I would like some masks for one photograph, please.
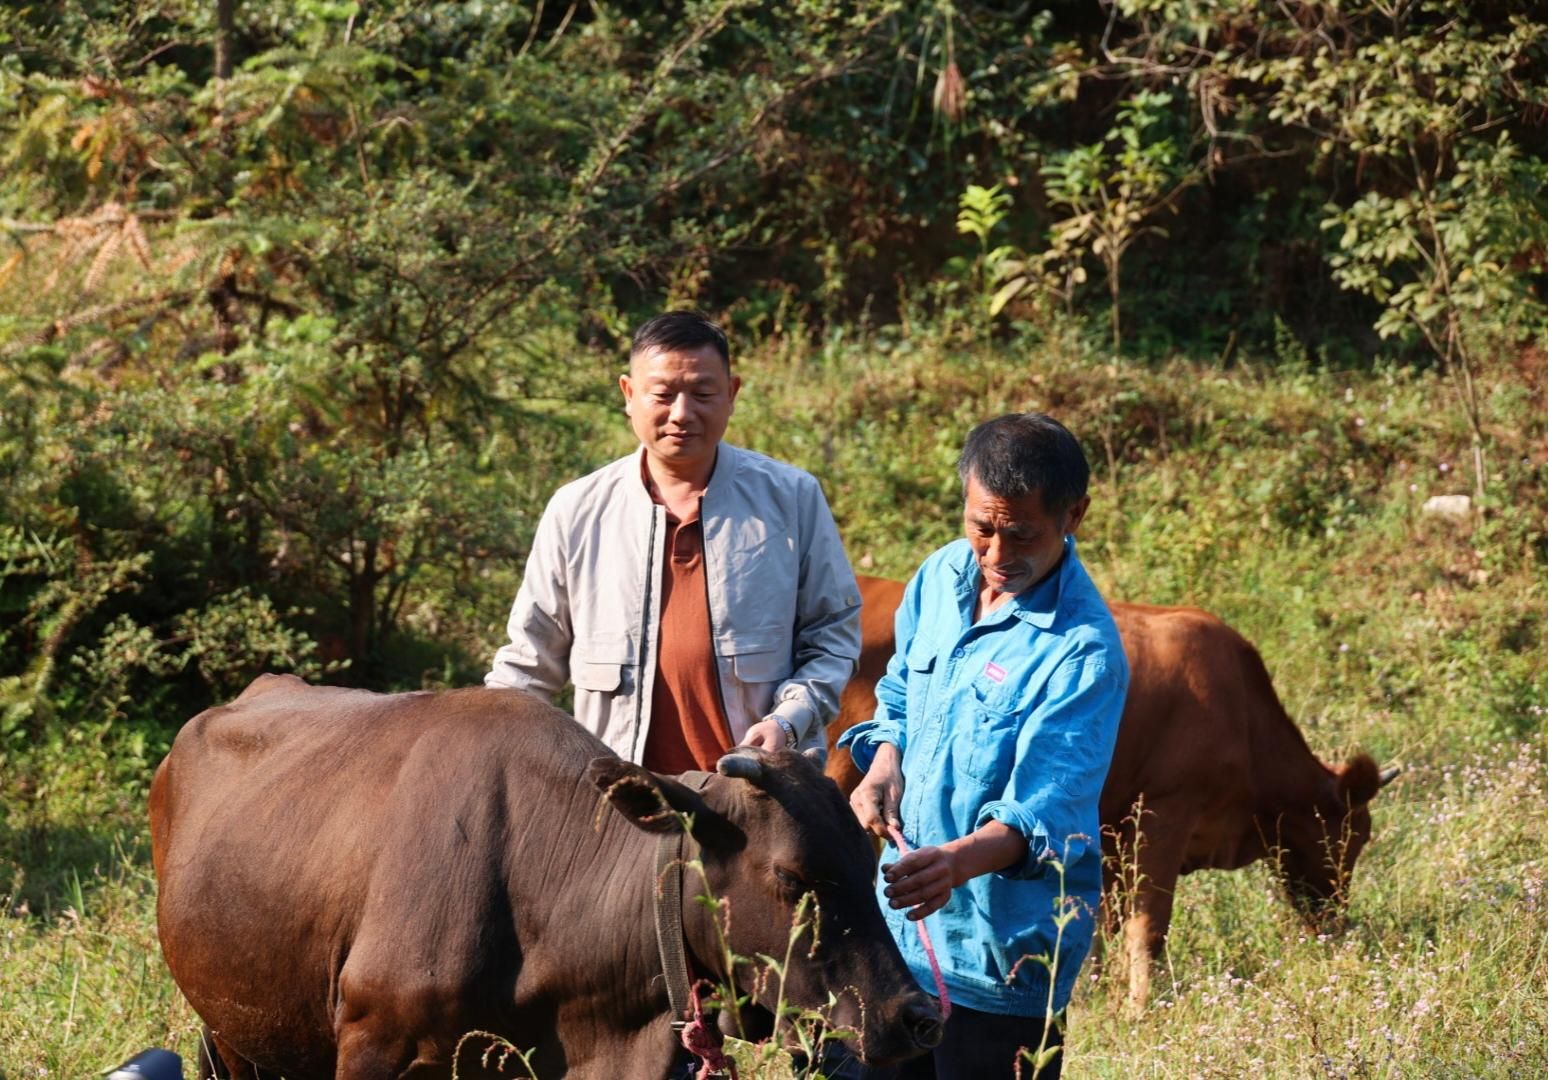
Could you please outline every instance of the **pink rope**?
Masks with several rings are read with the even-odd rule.
[[[690,988],[690,998],[694,1020],[683,1029],[681,1036],[682,1046],[701,1061],[695,1080],[708,1080],[713,1076],[727,1076],[737,1080],[738,1074],[734,1061],[724,1053],[720,1032],[709,1027],[703,1014],[696,981]]]
[[[940,1004],[941,1015],[943,1020],[950,1018],[951,1004],[939,963],[924,920],[920,918],[915,924],[934,979]],[[897,825],[889,825],[889,834],[902,855],[906,856],[911,851]]]

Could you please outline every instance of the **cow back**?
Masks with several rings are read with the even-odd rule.
[[[332,1075],[338,984],[345,961],[375,948],[403,973],[479,965],[486,949],[519,958],[514,939],[520,919],[506,888],[512,861],[543,863],[571,817],[581,846],[600,842],[589,825],[597,794],[583,779],[587,761],[609,752],[565,714],[523,693],[479,688],[435,694],[388,695],[307,685],[296,678],[265,676],[232,703],[204,712],[184,726],[154,778],[151,802],[153,853],[158,879],[158,926],[167,966],[197,1012],[252,1058],[294,1076]],[[539,807],[547,828],[530,827]]]
[[[1195,608],[1110,603],[1130,667],[1130,686],[1101,803],[1103,828],[1117,827],[1142,797],[1152,803],[1184,796],[1198,821],[1209,823],[1190,846],[1199,851],[1217,848],[1246,828],[1252,811],[1254,743],[1266,739],[1299,748],[1295,763],[1316,762],[1280,705],[1253,646],[1214,615]],[[829,728],[830,745],[852,725],[873,716],[876,706],[875,689],[894,651],[894,616],[905,586],[886,579],[858,576],[862,607],[862,658],[856,675],[845,690],[839,714]],[[862,779],[847,753],[834,750],[827,771],[845,793]]]

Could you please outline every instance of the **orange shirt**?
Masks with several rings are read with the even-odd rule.
[[[702,523],[696,513],[690,521],[680,521],[667,512],[657,667],[653,689],[651,718],[641,764],[655,772],[673,774],[694,770],[713,771],[717,761],[731,746],[730,729],[723,710],[711,629],[705,573]]]

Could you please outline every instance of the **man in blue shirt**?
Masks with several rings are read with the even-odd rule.
[[[952,1007],[943,1043],[930,1055],[901,1067],[899,1077],[1011,1077],[1020,1052],[1058,1047],[1062,1036],[1051,1020],[1063,1012],[1092,938],[1100,891],[1099,795],[1111,757],[1128,684],[1128,669],[1118,632],[1104,601],[1076,555],[1074,536],[1089,506],[1087,461],[1076,439],[1058,422],[1042,414],[1012,414],[987,421],[970,432],[960,459],[965,536],[930,555],[911,581],[896,615],[897,652],[877,688],[877,714],[841,738],[866,776],[850,799],[861,825],[884,839],[896,825],[914,851],[885,864],[877,886],[884,913],[908,964],[926,990],[936,985],[913,922],[938,912],[933,937]],[[1057,1077],[1063,1052],[1055,1052],[1037,1076]]]

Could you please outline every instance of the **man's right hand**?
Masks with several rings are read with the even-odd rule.
[[[855,788],[850,797],[850,804],[862,827],[883,840],[889,837],[889,826],[901,827],[900,804],[904,788],[900,751],[892,743],[882,743],[878,747],[870,767],[861,783]]]

